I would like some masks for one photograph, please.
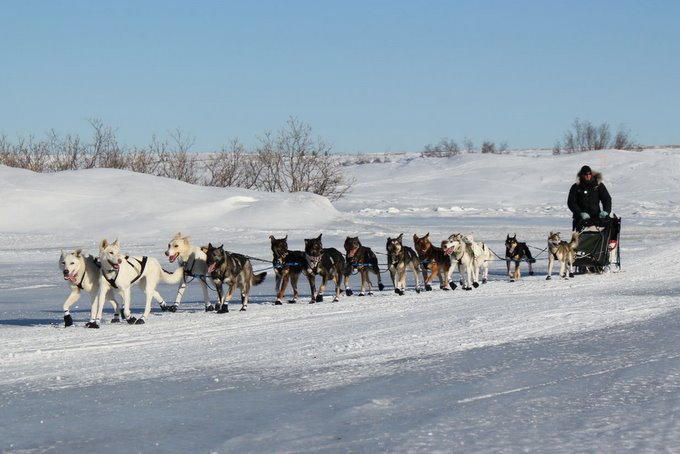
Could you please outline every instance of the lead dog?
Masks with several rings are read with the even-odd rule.
[[[335,284],[335,296],[333,301],[337,302],[341,293],[341,282],[346,273],[346,264],[343,256],[336,248],[323,248],[322,243],[322,233],[318,237],[304,240],[305,244],[305,251],[306,267],[305,272],[309,281],[311,295],[311,299],[310,303],[323,302],[323,296],[328,280],[332,280]],[[316,286],[316,275],[321,275],[322,281],[317,293]]]
[[[241,298],[242,304],[241,311],[246,311],[249,300],[249,293],[252,286],[257,285],[264,281],[266,275],[266,271],[255,275],[249,258],[241,254],[228,252],[223,249],[223,245],[215,247],[209,242],[206,254],[207,271],[215,285],[218,295],[218,304],[216,308],[217,313],[228,313],[228,303],[232,296],[235,288],[239,288],[241,292]],[[223,284],[228,284],[228,291],[226,295],[223,294]]]
[[[421,272],[420,261],[415,251],[402,243],[403,233],[395,238],[387,237],[386,247],[388,258],[388,267],[395,291],[398,295],[404,295],[406,287],[406,272],[409,267],[413,271],[415,282],[415,289],[418,294],[421,291],[419,279],[419,273]]]
[[[429,241],[429,232],[422,237],[418,237],[417,234],[413,234],[414,247],[420,260],[425,289],[427,292],[432,290],[431,284],[437,276],[438,277],[441,290],[449,290],[448,282],[444,281],[443,276],[448,275],[451,264],[451,260],[444,252],[441,247],[435,246]],[[427,270],[431,271],[430,277],[427,276]]]
[[[371,248],[362,245],[358,237],[350,237],[348,236],[343,244],[346,251],[346,257],[347,269],[345,275],[345,288],[347,296],[351,296],[353,293],[349,286],[349,277],[354,268],[358,271],[361,277],[361,287],[359,296],[364,296],[366,288],[368,288],[368,294],[372,294],[372,284],[368,273],[371,272],[377,276],[379,290],[383,290],[384,286],[381,280],[381,276],[377,257]]]
[[[567,263],[569,267],[569,277],[574,278],[574,270],[575,250],[578,245],[579,239],[579,233],[574,231],[570,242],[562,241],[560,237],[560,232],[551,232],[548,238],[549,260],[547,280],[551,279],[552,272],[554,261],[557,260],[560,262],[560,276],[566,278]]]
[[[174,304],[161,306],[163,310],[176,311],[180,303],[188,283],[187,276],[193,278],[198,278],[202,288],[204,300],[205,311],[208,312],[215,310],[210,301],[206,279],[207,275],[206,253],[202,248],[192,245],[188,236],[182,237],[180,232],[177,232],[175,236],[168,244],[165,254],[172,264],[176,259],[180,266],[184,271],[184,276],[180,283]]]
[[[78,249],[73,252],[66,252],[62,250],[59,260],[59,264],[64,280],[68,282],[71,292],[63,304],[65,328],[73,325],[73,321],[70,311],[70,307],[79,300],[81,291],[82,290],[89,293],[91,301],[91,312],[90,321],[84,325],[89,328],[98,328],[102,315],[104,304],[99,305],[100,265],[94,257],[88,254],[83,254],[81,249]],[[106,300],[110,302],[113,307],[114,313],[114,317],[110,323],[120,322],[118,310],[119,307],[111,291],[106,293]]]
[[[511,238],[508,233],[505,241],[506,253],[505,253],[508,277],[509,276],[512,282],[521,278],[520,263],[523,259],[527,261],[530,277],[534,274],[532,267],[532,265],[535,261],[532,256],[528,246],[525,242],[518,242],[515,234]],[[514,262],[514,270],[511,274],[510,270],[511,262]]]
[[[156,299],[162,308],[165,302],[156,289],[159,283],[174,284],[179,283],[183,276],[183,268],[178,268],[172,273],[163,270],[158,260],[152,257],[143,256],[133,257],[121,254],[118,238],[111,244],[105,239],[101,239],[99,247],[99,258],[101,266],[101,274],[99,303],[101,307],[107,292],[114,290],[122,295],[124,309],[123,316],[129,324],[144,324],[150,313],[152,299]],[[131,289],[134,284],[138,284],[145,294],[146,298],[145,310],[141,318],[132,317],[130,312],[131,296]]]
[[[270,238],[273,257],[272,265],[275,273],[277,297],[275,305],[281,305],[289,279],[293,290],[293,299],[288,303],[296,303],[298,299],[298,288],[297,286],[300,275],[306,267],[305,252],[294,250],[292,251],[288,249],[287,234],[284,238],[278,239],[271,235]]]

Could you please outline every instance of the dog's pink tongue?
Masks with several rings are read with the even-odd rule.
[[[454,252],[454,247],[450,247],[446,249],[445,253],[448,255],[452,255]]]
[[[65,279],[70,281],[74,283],[76,282],[76,278],[75,274],[71,274],[73,275],[68,275]]]
[[[212,272],[215,268],[215,263],[211,263],[213,264],[210,264],[207,270],[208,273],[212,273]]]

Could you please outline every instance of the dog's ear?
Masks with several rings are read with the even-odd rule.
[[[424,238],[429,238],[429,232],[425,234]]]
[[[400,241],[400,242],[402,241],[403,233],[401,233],[396,239]]]
[[[80,258],[82,253],[82,249],[76,249],[75,254],[76,257]]]
[[[288,235],[287,233],[283,239],[287,241],[288,237]]]
[[[100,251],[104,249],[108,246],[108,241],[106,238],[102,238],[100,241],[99,245]]]
[[[413,238],[414,243],[418,241],[419,238],[418,237],[416,233],[415,235],[414,233]]]
[[[322,238],[322,232],[318,237],[319,238],[317,238],[320,242]]]
[[[275,241],[275,237],[272,235],[270,235],[269,238],[272,243]]]
[[[178,231],[175,235],[174,239],[180,239],[181,237],[181,233],[179,232]]]
[[[110,245],[115,246],[119,246],[119,241],[117,237],[114,242]]]

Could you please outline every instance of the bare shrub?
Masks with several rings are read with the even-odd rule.
[[[248,153],[245,148],[238,139],[234,139],[228,148],[223,147],[221,152],[216,155],[210,157],[205,168],[209,176],[205,184],[209,186],[228,187],[239,187],[251,189],[255,187],[262,171],[261,167],[257,162],[253,154]]]
[[[487,154],[488,153],[492,153],[490,154],[496,153],[496,147],[494,142],[488,141],[484,141],[481,148],[481,153]]]
[[[626,128],[621,126],[613,138],[610,127],[607,123],[603,123],[598,126],[593,125],[590,121],[582,121],[577,118],[572,125],[572,130],[566,132],[563,139],[564,145],[564,151],[567,153],[582,152],[592,150],[600,150],[610,148],[628,150],[641,149],[632,139],[630,131]]]
[[[197,160],[196,155],[190,154],[190,150],[195,142],[195,137],[188,135],[179,129],[176,129],[170,133],[172,143],[158,143],[157,146],[161,150],[158,156],[159,168],[158,166],[159,175],[193,184],[199,183],[199,179],[197,173]],[[157,141],[154,136],[154,141]]]
[[[422,157],[448,157],[455,156],[460,154],[460,147],[454,140],[443,138],[434,146],[427,144],[421,154]]]
[[[258,189],[269,191],[299,192],[304,191],[326,196],[332,200],[336,200],[343,196],[351,187],[353,181],[349,179],[340,171],[341,165],[330,154],[331,146],[319,139],[313,139],[311,135],[311,126],[290,116],[285,127],[275,136],[270,132],[265,133],[256,152],[261,171],[258,183]]]

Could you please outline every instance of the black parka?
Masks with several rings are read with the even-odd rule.
[[[579,173],[576,183],[573,184],[569,192],[568,199],[568,208],[572,211],[574,220],[580,219],[580,213],[584,212],[589,214],[592,219],[597,219],[601,210],[611,214],[611,198],[606,187],[602,182],[602,174],[598,172],[592,172],[592,177],[590,182],[586,181]]]

